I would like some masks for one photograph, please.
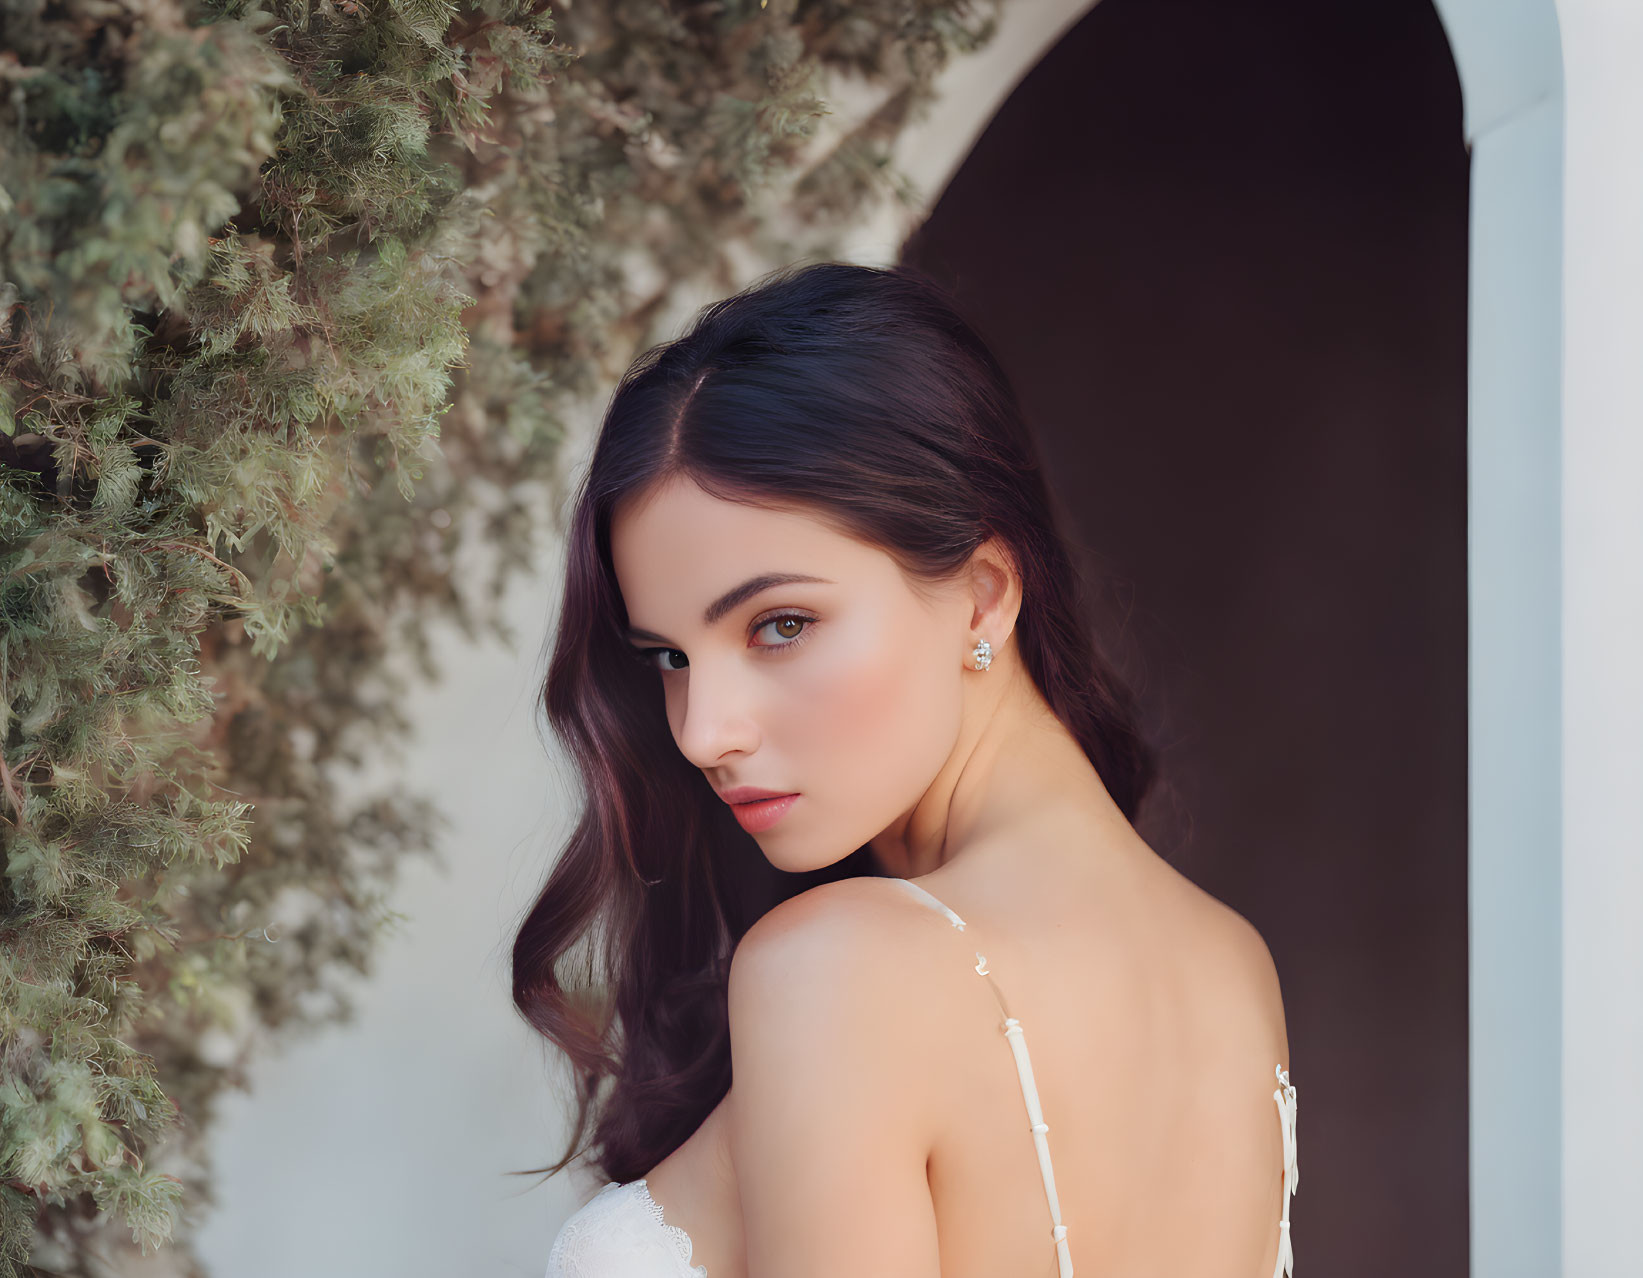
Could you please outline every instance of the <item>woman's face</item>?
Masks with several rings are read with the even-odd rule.
[[[617,509],[611,531],[613,564],[630,623],[629,641],[654,665],[675,743],[721,796],[748,787],[794,798],[732,808],[774,866],[794,872],[820,868],[841,859],[909,814],[953,751],[958,737],[973,602],[962,588],[941,591],[932,601],[915,594],[893,559],[803,513],[729,502],[710,495],[688,479],[674,476]]]

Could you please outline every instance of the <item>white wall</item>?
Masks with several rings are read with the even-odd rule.
[[[449,873],[412,859],[390,904],[410,919],[377,955],[374,977],[360,986],[360,1017],[253,1065],[250,1092],[225,1097],[213,1135],[220,1202],[199,1237],[202,1256],[216,1278],[515,1278],[540,1278],[557,1224],[573,1207],[574,1186],[563,1176],[533,1190],[538,1178],[506,1176],[507,1170],[540,1166],[558,1155],[563,1121],[548,1086],[542,1046],[513,1013],[508,984],[508,943],[513,923],[535,890],[550,851],[560,845],[570,816],[562,778],[550,770],[534,726],[538,649],[557,587],[556,546],[539,581],[522,583],[506,604],[521,650],[472,645],[448,631],[437,648],[448,681],[418,688],[404,709],[417,729],[399,776],[413,792],[436,795],[453,828],[443,845]],[[375,786],[393,765],[384,760],[370,780]]]
[[[1562,496],[1562,971],[1563,1273],[1580,1278],[1619,1278],[1642,1270],[1636,1224],[1643,1198],[1643,551],[1643,77],[1643,7],[1634,0],[1560,0],[1566,100]]]
[[[1643,165],[1643,83],[1634,72],[1643,48],[1643,5],[1623,0],[1437,0],[1462,77],[1474,156],[1469,514],[1471,639],[1472,1274],[1494,1278],[1556,1274],[1609,1278],[1639,1272],[1632,1221],[1643,1198],[1643,674]]]
[[[1560,1252],[1561,1066],[1560,758],[1561,414],[1563,84],[1556,18],[1549,0],[1438,0],[1462,82],[1467,139],[1472,151],[1468,446],[1470,1139],[1472,1274],[1492,1278],[1541,1278],[1558,1273]]]

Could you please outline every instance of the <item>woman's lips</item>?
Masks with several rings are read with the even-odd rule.
[[[755,833],[768,829],[781,819],[799,796],[797,793],[730,805],[735,818],[746,832]]]

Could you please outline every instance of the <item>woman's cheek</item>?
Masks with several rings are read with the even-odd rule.
[[[951,750],[958,719],[958,689],[945,680],[936,658],[922,649],[917,634],[905,634],[890,626],[856,631],[827,646],[826,659],[812,662],[805,683],[806,713],[789,720],[789,725],[808,721],[810,730],[790,747],[841,789],[856,812],[880,823],[865,836],[875,834],[919,799]]]

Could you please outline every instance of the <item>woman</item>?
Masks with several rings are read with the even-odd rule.
[[[1295,1108],[1279,979],[1254,927],[1162,862],[1130,825],[1153,773],[1129,703],[1080,623],[1073,571],[1017,401],[996,362],[939,289],[909,271],[824,263],[785,271],[704,311],[687,334],[640,357],[614,393],[570,522],[568,576],[544,702],[583,779],[588,805],[514,945],[514,997],[523,1012],[576,1066],[581,1107],[563,1166],[584,1153],[609,1181],[558,1233],[549,1278],[972,1278],[1048,1274],[1199,1275],[1286,1274]]]

